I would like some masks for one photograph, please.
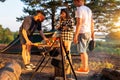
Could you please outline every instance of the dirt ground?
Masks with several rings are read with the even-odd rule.
[[[103,67],[104,68],[106,67],[102,66],[104,67],[99,66],[99,70],[98,68],[95,68],[97,64],[91,65],[91,63],[97,63],[102,62],[100,63],[105,63],[106,61],[111,64],[115,66],[112,69],[120,70],[120,65],[119,60],[120,62],[120,56],[111,55],[104,52],[89,52],[89,66],[90,70],[89,74],[85,75],[81,74],[76,74],[78,80],[104,80],[106,79],[101,79],[100,77],[100,73]],[[30,80],[31,78],[31,77],[35,71],[34,70],[30,71],[25,70],[24,67],[22,58],[21,54],[11,54],[1,53],[0,56],[0,68],[4,66],[6,63],[12,61],[10,60],[14,60],[16,61],[20,64],[22,68],[22,72],[20,78],[20,80]],[[42,71],[40,73],[41,68],[43,68],[43,64],[40,68],[39,66],[39,70],[37,71],[32,79],[33,80],[53,80],[52,77],[54,74],[54,68],[51,64],[51,58],[49,61]],[[73,63],[72,64],[74,65],[72,65],[75,71],[79,66],[80,62],[80,60],[79,56],[72,56]],[[39,59],[40,61],[42,57],[43,56],[37,55],[32,55],[31,58],[31,62],[36,65],[36,64],[40,63]],[[69,75],[66,76],[70,78],[72,78],[70,77],[74,78],[73,74]],[[45,60],[44,63],[48,61],[46,60]],[[48,57],[44,58],[47,59],[48,59]]]

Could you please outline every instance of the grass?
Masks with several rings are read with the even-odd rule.
[[[94,51],[105,52],[112,54],[119,55],[120,57],[120,42],[118,41],[109,41],[103,42],[97,41],[96,43],[96,47]]]
[[[96,52],[105,52],[110,54],[119,55],[120,57],[120,42],[118,41],[108,41],[104,42],[100,41],[96,41],[96,46],[94,50]],[[76,54],[77,55],[78,54],[79,55],[77,52],[77,46],[74,44],[72,44],[71,51],[72,54]]]
[[[112,69],[114,68],[114,64],[111,63],[107,61],[100,61],[102,62],[94,61],[89,61],[89,66],[90,70],[92,70],[97,72],[98,70],[98,72],[102,70],[103,68],[107,68]],[[77,68],[80,67],[80,64],[76,63],[74,63],[74,66],[73,66],[75,70],[79,69]]]
[[[111,63],[106,61],[107,62],[98,62],[92,61],[94,62],[89,62],[89,66],[92,67],[91,70],[99,71],[103,69],[103,68],[107,68],[111,69],[115,66]]]

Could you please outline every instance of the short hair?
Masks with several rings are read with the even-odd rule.
[[[36,10],[36,15],[40,13],[45,16],[45,13],[41,10]]]

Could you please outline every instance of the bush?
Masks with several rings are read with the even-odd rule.
[[[115,42],[114,41],[102,42],[98,41],[97,43],[96,41],[96,46],[95,51],[99,52],[97,51],[101,52],[99,51],[103,52],[107,52],[107,53],[120,55],[120,45],[119,41]]]

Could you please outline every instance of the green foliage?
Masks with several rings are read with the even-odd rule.
[[[45,10],[43,11],[47,14],[46,18],[47,20],[51,20],[52,30],[54,30],[54,27],[56,23],[58,18],[59,18],[59,15],[58,10],[60,10],[60,7],[64,7],[68,8],[69,11],[72,17],[75,19],[75,9],[76,9],[74,5],[72,0],[20,0],[27,6],[25,7],[24,8],[23,12],[29,14],[29,15],[33,15],[36,9]],[[114,22],[117,22],[118,20],[118,16],[120,16],[120,7],[117,7],[120,5],[120,1],[116,0],[91,0],[90,3],[85,4],[88,6],[92,9],[94,17],[95,22],[95,26],[105,26],[111,28],[114,26]],[[18,21],[23,20],[24,16],[20,17],[22,18],[18,18],[17,17]]]
[[[114,23],[119,21],[119,17],[117,16],[120,16],[119,12],[120,14],[120,7],[117,7],[120,5],[120,1],[116,0],[95,0],[93,1],[88,4],[87,4],[92,10],[94,15],[95,25],[96,26],[98,27],[102,26],[106,26],[108,30],[109,31],[114,28],[115,24]]]
[[[0,25],[0,43],[4,44],[8,44],[9,43],[13,40],[15,40],[13,39],[17,36],[18,32],[11,32],[9,28],[4,28],[6,29],[2,28],[2,25]]]
[[[12,32],[15,40],[16,36],[17,38],[19,33],[17,30],[16,32]]]
[[[26,3],[24,4],[28,7],[24,7],[24,13],[26,13],[30,15],[34,14],[32,13],[36,11],[35,10],[39,9],[40,10],[44,10],[45,14],[47,15],[46,18],[48,21],[49,22],[50,22],[49,26],[50,24],[52,26],[52,30],[54,30],[54,28],[59,17],[59,13],[57,12],[62,8],[60,7],[65,7],[69,9],[69,11],[72,13],[71,16],[74,12],[73,7],[74,9],[73,4],[74,3],[70,0],[46,0],[48,1],[44,0],[28,0],[30,1],[26,0],[20,0],[24,3]],[[23,19],[24,17],[23,15],[21,18],[17,18],[18,20],[19,21]]]
[[[5,2],[7,0],[0,0],[0,2]]]
[[[112,41],[100,42],[101,41],[96,42],[96,46],[95,51],[98,52],[106,52],[111,54],[118,55],[120,56],[120,45],[119,40],[117,41]]]

